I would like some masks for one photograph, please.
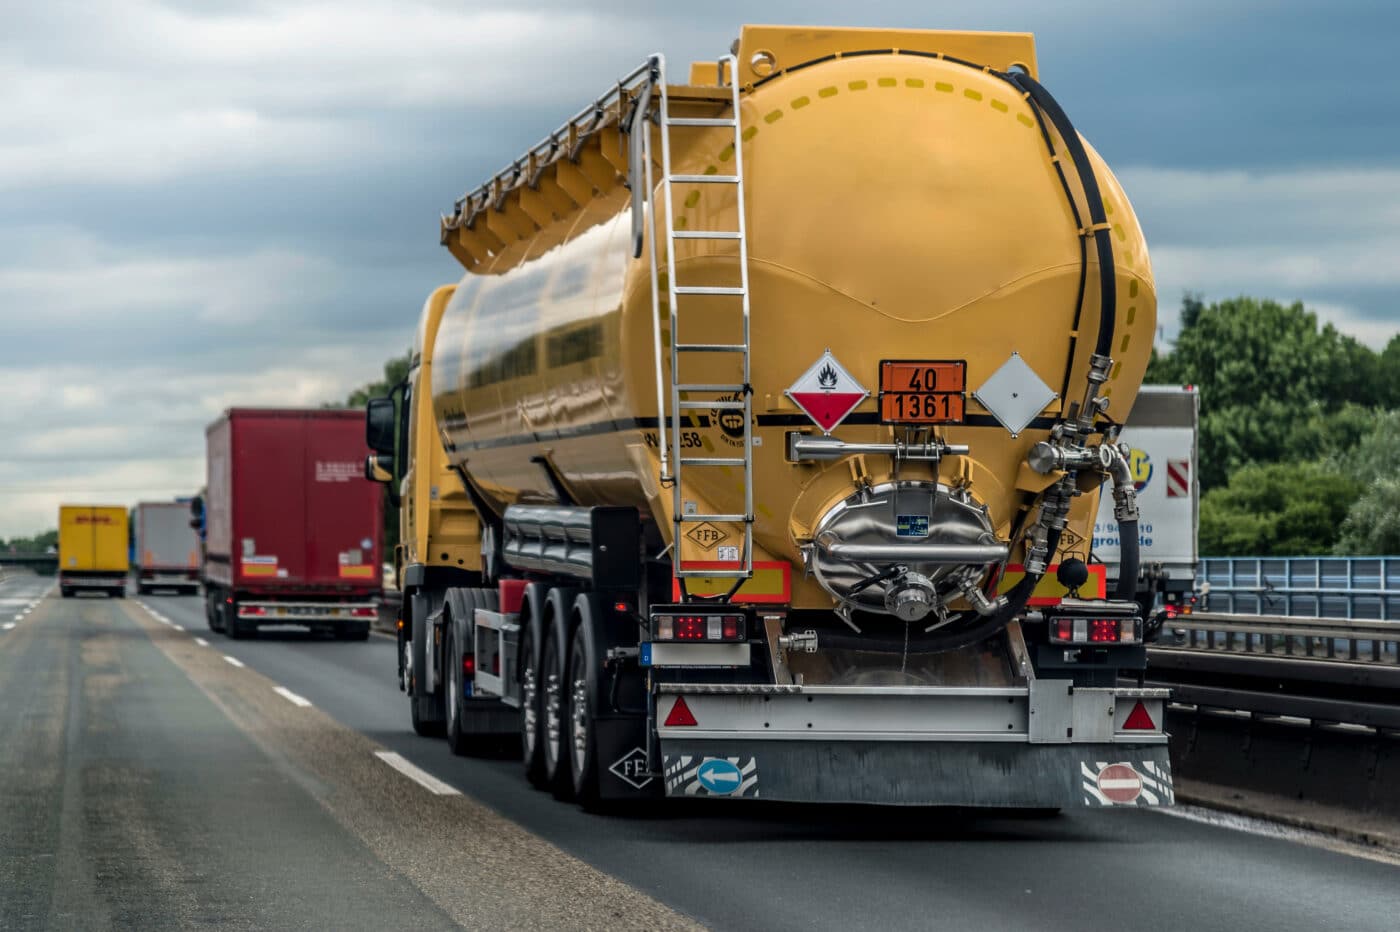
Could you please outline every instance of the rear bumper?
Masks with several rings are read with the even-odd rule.
[[[370,625],[378,613],[378,606],[372,602],[332,603],[256,601],[238,601],[237,619],[240,626],[247,628],[259,626],[290,625],[334,625],[339,626]],[[356,615],[356,610],[363,614]]]
[[[121,571],[67,571],[59,573],[59,586],[69,588],[91,588],[110,589],[124,585],[127,573]]]
[[[659,684],[655,699],[666,796],[756,797],[794,802],[989,807],[1153,806],[1174,803],[1166,734],[1162,728],[1167,689],[1073,688],[1069,679],[1039,679],[1024,685],[983,688]]]
[[[785,741],[753,740],[723,747],[711,741],[662,741],[666,796],[675,797],[717,796],[809,803],[1018,808],[1129,807],[1173,805],[1174,797],[1167,747],[1081,744],[1047,745],[1000,743],[877,741]]]

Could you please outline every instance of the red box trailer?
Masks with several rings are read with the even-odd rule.
[[[364,412],[351,410],[233,408],[207,428],[206,550],[204,568],[209,626],[238,639],[264,626],[293,624],[334,631],[340,637],[365,639],[381,593],[382,489],[362,479],[366,453]]]

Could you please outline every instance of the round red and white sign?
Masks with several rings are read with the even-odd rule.
[[[1141,776],[1128,764],[1110,764],[1099,771],[1096,781],[1100,793],[1111,802],[1124,804],[1136,801],[1142,792],[1143,785]]]

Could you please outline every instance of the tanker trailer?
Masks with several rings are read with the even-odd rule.
[[[1172,801],[1161,690],[1120,687],[1119,674],[1146,664],[1134,547],[1123,552],[1119,586],[1110,593],[1088,549],[1102,486],[1129,541],[1138,512],[1114,413],[1130,409],[1149,358],[1156,314],[1153,280],[1141,229],[1116,179],[1039,80],[1029,34],[745,27],[730,57],[691,67],[688,84],[668,84],[663,58],[654,56],[507,168],[457,201],[441,223],[441,241],[467,270],[440,316],[427,385],[445,458],[480,523],[480,561],[471,584],[440,591],[406,616],[410,697],[460,729],[468,699],[517,711],[526,772],[537,785],[586,802],[649,795],[972,806],[1156,805]],[[370,414],[376,449],[392,448],[392,405]]]

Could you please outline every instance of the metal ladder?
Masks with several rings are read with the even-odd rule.
[[[666,218],[666,247],[671,344],[669,378],[663,370],[660,346],[660,314],[656,262],[651,262],[659,419],[661,434],[666,437],[667,409],[662,391],[663,381],[669,382],[670,432],[661,444],[662,482],[672,486],[675,529],[673,555],[675,576],[680,579],[699,577],[736,579],[731,595],[753,574],[753,396],[750,365],[750,305],[744,205],[744,187],[737,57],[730,55],[718,61],[720,84],[724,83],[727,65],[731,95],[729,117],[677,117],[670,115],[663,63],[658,59],[659,112],[663,200]],[[732,131],[733,174],[673,174],[669,141],[672,127],[725,127]],[[677,284],[676,243],[681,240],[724,240],[736,243],[740,282],[735,286],[698,286]],[[738,569],[684,569],[680,559],[680,542],[685,525],[705,522],[742,523],[744,530]],[[675,223],[673,186],[733,185],[739,221],[735,230],[676,229]],[[742,333],[735,343],[680,343],[679,326],[683,300],[699,296],[721,296],[741,303]],[[743,455],[731,457],[685,454],[681,445],[683,413],[703,410],[743,412]],[[742,514],[684,512],[682,476],[687,469],[718,468],[743,468],[744,510]],[[694,354],[738,354],[743,376],[738,384],[684,382],[680,380],[682,359]],[[656,255],[657,206],[652,202],[652,256]],[[701,400],[682,396],[728,394],[739,400]],[[653,191],[650,158],[646,159],[648,192]]]

